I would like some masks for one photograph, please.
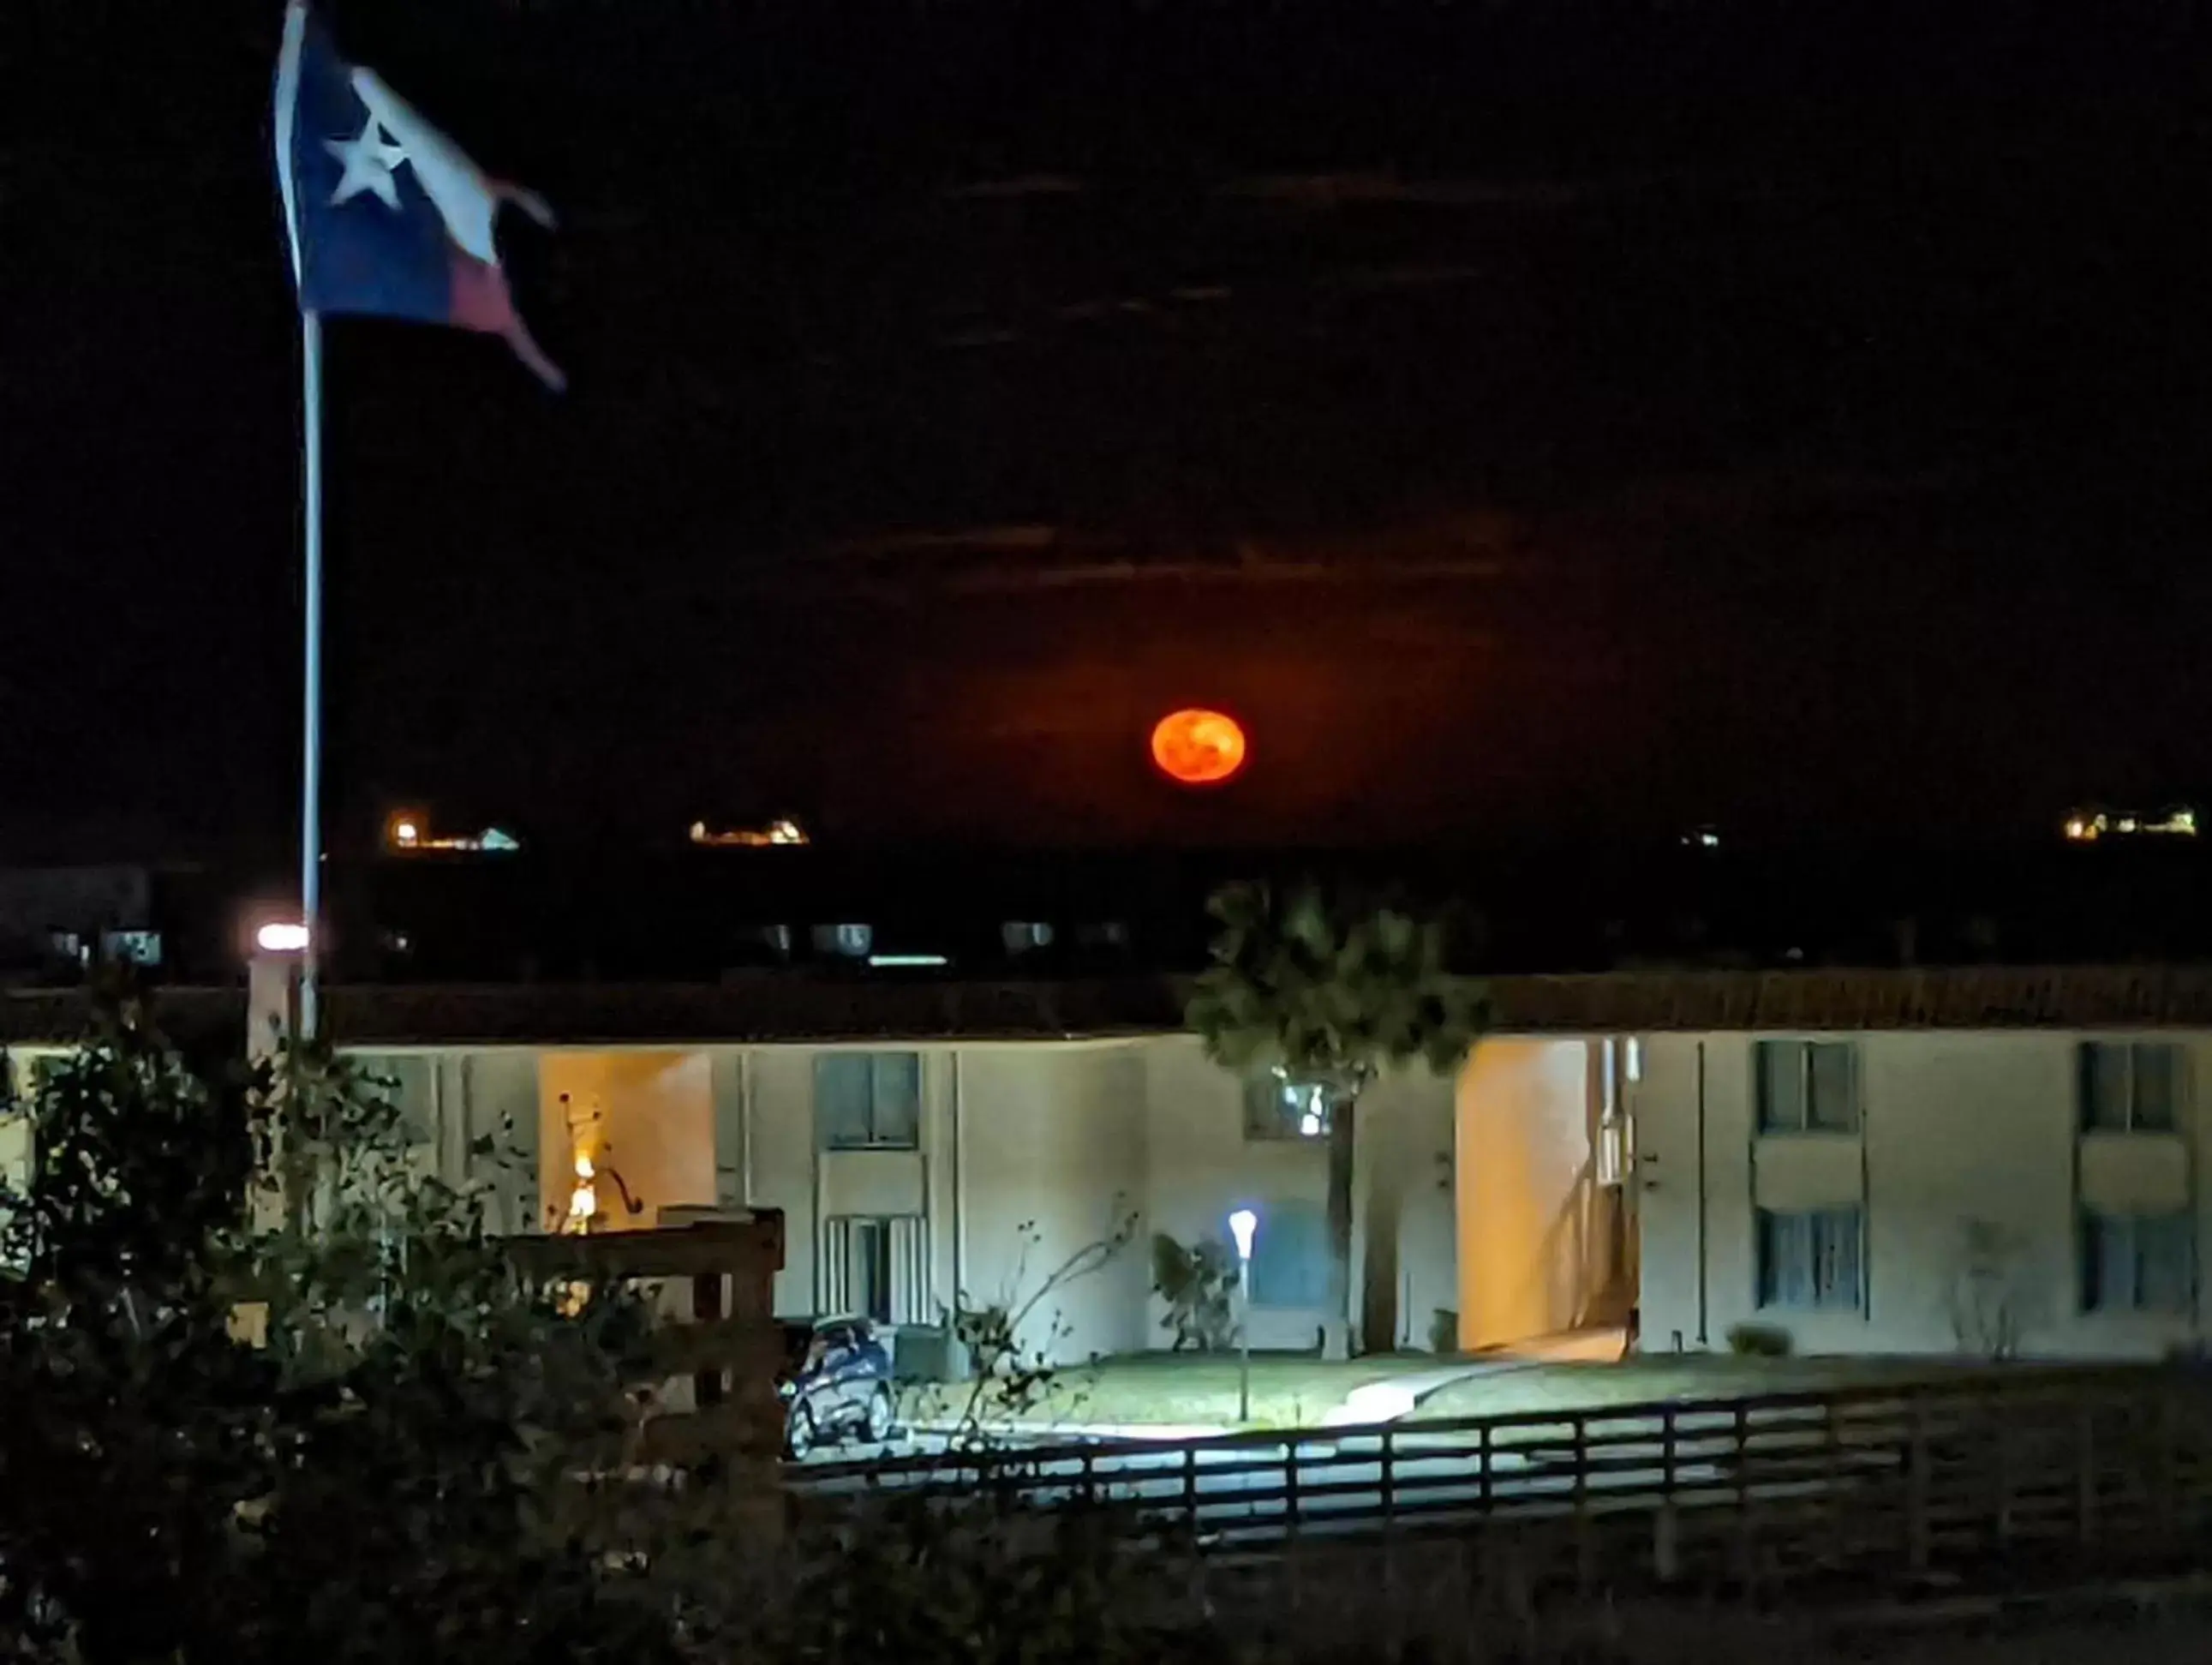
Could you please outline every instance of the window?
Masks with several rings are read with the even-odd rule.
[[[1015,956],[1050,947],[1055,940],[1055,931],[1051,923],[1041,921],[1006,921],[1001,924],[1002,942],[1008,955]]]
[[[815,1059],[815,1103],[818,1145],[823,1150],[890,1149],[913,1150],[918,1146],[921,1090],[920,1055],[911,1052],[829,1052]]]
[[[162,940],[159,931],[139,930],[119,930],[102,932],[101,955],[110,964],[127,964],[147,967],[160,967],[162,958]]]
[[[823,1222],[817,1292],[817,1305],[823,1313],[866,1318],[886,1325],[930,1323],[927,1223],[921,1216],[834,1217]]]
[[[866,923],[829,924],[812,926],[811,939],[816,952],[820,954],[852,959],[865,958],[870,954],[873,941],[872,927]]]
[[[2081,1250],[2081,1306],[2085,1312],[2186,1314],[2193,1308],[2195,1233],[2188,1215],[2121,1216],[2087,1212],[2082,1221]]]
[[[1248,1139],[1325,1138],[1330,1129],[1329,1096],[1326,1089],[1319,1084],[1295,1083],[1271,1073],[1248,1079],[1245,1089],[1245,1132]]]
[[[1758,1298],[1759,1306],[1813,1311],[1856,1311],[1863,1309],[1863,1213],[1856,1205],[1799,1212],[1757,1211]]]
[[[1322,1205],[1301,1200],[1261,1205],[1252,1252],[1250,1300],[1255,1308],[1318,1308],[1327,1304],[1328,1253],[1326,1214]]]
[[[1857,1132],[1860,1125],[1855,1047],[1849,1041],[1763,1040],[1754,1043],[1754,1065],[1759,1129],[1762,1133]]]
[[[2083,1131],[2139,1132],[2172,1132],[2177,1128],[2184,1076],[2179,1046],[2168,1043],[2087,1042],[2081,1046],[2078,1058],[2081,1125]]]

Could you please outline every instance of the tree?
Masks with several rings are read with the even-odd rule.
[[[1235,883],[1215,893],[1207,906],[1218,928],[1210,948],[1212,963],[1198,979],[1185,1016],[1215,1061],[1245,1076],[1263,1070],[1286,1083],[1319,1089],[1328,1110],[1328,1317],[1323,1347],[1331,1358],[1349,1356],[1353,1327],[1351,1269],[1353,1203],[1354,1117],[1359,1096],[1382,1070],[1421,1063],[1440,1074],[1455,1070],[1486,1022],[1488,1002],[1480,984],[1450,973],[1447,923],[1306,881],[1279,893],[1265,884]]]
[[[271,1068],[195,1070],[125,1005],[100,1037],[44,1068],[27,1096],[34,1159],[24,1194],[7,1198],[0,1249],[0,1479],[13,1501],[0,1516],[0,1656],[112,1662],[414,1661],[459,1656],[492,1662],[611,1657],[653,1665],[678,1653],[667,1603],[641,1599],[610,1574],[589,1491],[569,1476],[622,1426],[621,1381],[641,1335],[641,1314],[611,1291],[561,1292],[530,1285],[483,1228],[481,1195],[442,1186],[414,1167],[398,1111],[384,1089],[323,1052],[289,1055]]]

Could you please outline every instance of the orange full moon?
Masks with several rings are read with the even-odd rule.
[[[1247,754],[1247,739],[1242,726],[1233,718],[1221,712],[1200,709],[1184,709],[1164,717],[1152,729],[1150,751],[1156,764],[1166,776],[1184,785],[1211,785],[1227,781],[1243,768]]]

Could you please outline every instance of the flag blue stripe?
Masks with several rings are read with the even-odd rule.
[[[349,70],[313,15],[306,19],[293,111],[291,174],[297,207],[300,302],[303,308],[324,313],[367,314],[436,323],[453,323],[453,247],[443,223],[408,167],[393,174],[400,205],[397,211],[372,192],[359,192],[341,204],[333,201],[344,171],[330,144],[351,142],[362,133],[368,113],[349,80]]]

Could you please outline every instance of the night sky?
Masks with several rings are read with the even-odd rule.
[[[690,820],[795,813],[832,838],[1117,845],[1361,843],[1724,826],[1774,832],[2046,831],[2075,798],[2165,799],[2212,789],[2205,550],[2212,523],[2212,100],[2205,30],[2185,4],[2101,5],[2069,32],[2017,5],[1549,4],[709,3],[708,0],[351,0],[339,37],[495,171],[543,190],[563,228],[502,227],[525,312],[574,387],[550,398],[491,341],[349,320],[331,326],[331,842],[361,847],[394,802],[581,849],[671,841]],[[267,102],[281,5],[10,0],[35,85],[0,152],[0,857],[198,854],[280,861],[292,838],[297,740],[296,340],[270,164]],[[1191,796],[1152,776],[1144,738],[1158,713],[1196,702],[1244,717],[1254,762],[1235,786]]]

